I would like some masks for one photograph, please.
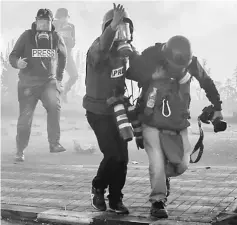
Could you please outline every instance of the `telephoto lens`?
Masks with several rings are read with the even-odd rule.
[[[133,131],[128,119],[124,105],[125,104],[119,103],[115,105],[114,106],[114,113],[116,120],[119,131],[122,138],[127,142],[132,140],[133,138]]]

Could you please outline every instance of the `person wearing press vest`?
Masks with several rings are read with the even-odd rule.
[[[89,124],[95,133],[100,149],[104,156],[99,166],[97,173],[92,182],[91,203],[93,207],[100,211],[105,211],[107,208],[104,197],[105,190],[108,186],[109,193],[108,197],[109,201],[109,209],[115,212],[124,214],[129,213],[128,208],[122,203],[123,195],[122,190],[124,186],[126,179],[128,159],[128,141],[132,139],[129,132],[124,132],[128,126],[128,122],[124,107],[125,103],[124,97],[125,89],[125,79],[128,62],[136,56],[137,52],[131,44],[133,37],[133,24],[123,6],[114,4],[114,9],[109,10],[105,15],[103,19],[102,30],[102,34],[92,44],[87,53],[86,66],[86,94],[83,99],[83,106],[86,110],[86,116]]]
[[[75,46],[76,42],[75,41],[75,26],[71,23],[68,22],[69,16],[70,18],[69,13],[67,9],[65,8],[58,8],[55,14],[55,19],[53,23],[57,32],[63,37],[65,44],[67,48],[67,58],[66,71],[68,72],[69,78],[67,82],[65,83],[64,88],[62,95],[62,100],[67,103],[67,95],[68,93],[76,82],[78,78],[78,73],[76,65],[74,60],[73,57],[72,51]]]
[[[143,143],[139,143],[141,148],[145,148],[149,161],[149,171],[151,187],[151,192],[149,198],[151,205],[150,214],[158,218],[167,218],[168,214],[166,207],[167,198],[170,193],[170,185],[169,178],[181,175],[187,170],[190,160],[190,156],[192,151],[188,136],[188,131],[190,115],[189,110],[190,100],[190,86],[191,78],[195,77],[205,91],[208,99],[213,104],[214,112],[212,120],[223,119],[220,96],[213,81],[200,64],[197,57],[193,56],[190,41],[184,36],[177,35],[172,37],[165,43],[158,43],[145,49],[140,56],[136,57],[130,64],[127,75],[128,78],[137,81],[142,88],[142,92],[138,102],[138,117],[142,124],[143,139]]]
[[[60,144],[60,98],[59,98],[62,87],[61,83],[66,62],[66,47],[62,38],[55,32],[55,28],[52,24],[53,18],[52,12],[48,9],[39,9],[37,13],[35,22],[33,22],[31,28],[22,33],[9,56],[9,60],[12,67],[19,69],[18,95],[19,107],[19,116],[17,126],[16,144],[17,150],[15,161],[24,161],[24,151],[28,144],[30,136],[33,116],[38,101],[41,100],[42,103],[47,112],[47,127],[50,152],[55,153],[67,151]]]

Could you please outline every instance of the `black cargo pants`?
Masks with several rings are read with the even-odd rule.
[[[18,84],[18,90],[19,112],[19,116],[17,126],[17,131],[16,142],[18,151],[22,151],[26,148],[28,144],[31,130],[33,115],[39,99],[42,103],[47,112],[47,122],[48,140],[50,144],[55,144],[59,142],[60,136],[60,108],[61,110],[60,101],[60,93],[56,80],[51,80],[43,84],[34,86],[22,84],[20,81]]]
[[[128,144],[121,138],[118,130],[113,116],[109,115],[100,115],[92,113],[87,111],[86,115],[88,122],[93,130],[97,138],[98,144],[102,153],[104,157],[99,166],[97,173],[92,182],[92,186],[97,189],[104,190],[109,186],[109,200],[113,202],[118,202],[123,195],[122,190],[125,184],[127,172],[128,156]]]

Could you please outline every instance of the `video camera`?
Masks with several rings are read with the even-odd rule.
[[[223,131],[225,131],[227,127],[227,123],[219,118],[217,118],[214,120],[212,120],[215,110],[213,105],[211,105],[206,107],[202,110],[202,114],[199,117],[199,118],[203,123],[210,124],[210,122],[212,123],[214,127],[214,131],[215,133]]]

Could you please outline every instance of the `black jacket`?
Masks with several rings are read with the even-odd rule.
[[[141,55],[136,57],[136,60],[133,60],[130,64],[130,66],[127,72],[127,78],[138,82],[141,87],[148,82],[159,64],[163,63],[164,59],[161,49],[162,43],[158,43],[153,46],[149,47],[143,51]],[[210,102],[214,105],[215,110],[221,110],[222,101],[220,100],[220,96],[213,81],[203,68],[199,62],[197,57],[193,56],[191,64],[189,65],[187,69],[191,76],[196,78],[200,82],[200,87],[204,89],[207,97]]]

